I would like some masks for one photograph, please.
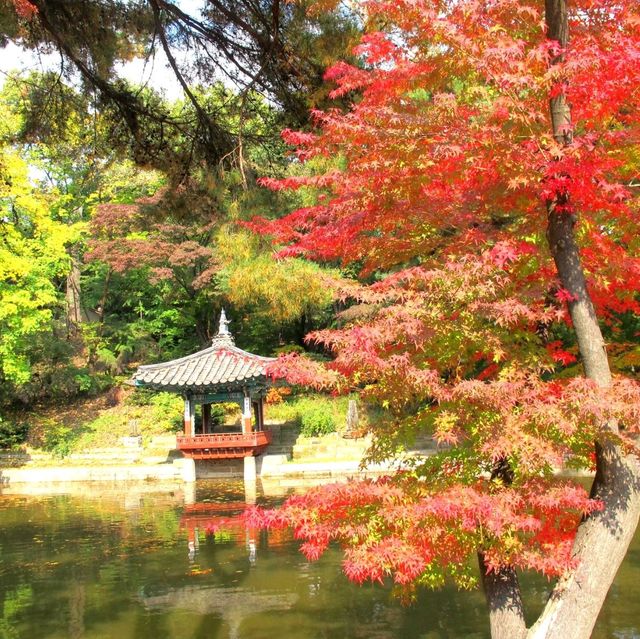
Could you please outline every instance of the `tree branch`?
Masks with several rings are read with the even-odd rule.
[[[186,82],[177,64],[167,40],[166,33],[161,21],[160,12],[160,8],[158,0],[149,0],[152,7],[157,31],[159,37],[166,56],[173,71],[185,94],[195,109],[199,121],[207,134],[207,144],[218,158],[225,153],[225,142],[226,134],[221,128],[215,125],[200,104]]]

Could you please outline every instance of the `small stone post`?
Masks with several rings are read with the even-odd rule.
[[[354,400],[349,400],[346,421],[346,425],[345,438],[357,438],[359,435],[359,419],[357,406],[357,402]]]

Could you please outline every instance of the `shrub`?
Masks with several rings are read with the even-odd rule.
[[[313,436],[339,430],[345,426],[349,396],[333,397],[328,395],[314,394],[308,394],[304,396],[288,396],[278,403],[270,403],[266,405],[265,409],[267,419],[276,421],[293,422],[301,428],[301,433]]]
[[[153,399],[157,394],[157,392],[146,388],[136,388],[135,391],[128,395],[124,401],[125,405],[132,406],[147,406],[151,404]]]
[[[17,446],[25,442],[28,432],[28,425],[25,423],[18,423],[4,419],[0,415],[0,448],[7,449]]]
[[[321,406],[313,406],[302,412],[300,421],[301,423],[301,434],[305,436],[319,436],[334,432],[336,429],[334,418],[330,412]]]
[[[181,430],[183,426],[183,412],[184,408],[183,399],[178,395],[165,392],[157,392],[152,394],[149,404],[153,407],[151,413],[153,419],[167,431],[174,432]]]
[[[62,458],[68,456],[72,451],[75,441],[78,437],[78,433],[69,427],[59,424],[53,424],[49,425],[45,433],[43,445],[44,450],[51,452],[54,456]]]

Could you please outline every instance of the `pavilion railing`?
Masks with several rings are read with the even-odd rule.
[[[230,458],[247,456],[261,453],[272,441],[272,431],[256,431],[251,433],[225,433],[199,434],[191,436],[177,435],[177,448],[182,451],[185,455],[204,459],[209,458]]]

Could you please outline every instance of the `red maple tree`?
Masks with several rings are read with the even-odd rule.
[[[160,208],[165,191],[161,189],[152,197],[138,199],[135,203],[121,204],[99,204],[91,221],[92,238],[86,260],[99,260],[105,263],[116,273],[124,273],[133,269],[148,268],[151,281],[172,280],[183,289],[192,298],[197,290],[210,284],[212,276],[219,268],[213,250],[210,246],[217,219],[214,215],[204,216],[193,215],[191,220],[172,219],[169,211],[154,212],[159,219],[153,221],[153,211]]]
[[[383,408],[386,418],[372,426],[374,460],[397,459],[399,446],[421,432],[431,433],[442,450],[426,460],[403,459],[402,471],[383,480],[324,487],[291,499],[277,512],[252,511],[249,516],[269,526],[292,526],[308,557],[317,558],[332,540],[346,547],[344,570],[354,581],[392,579],[407,593],[417,585],[436,586],[449,577],[465,588],[473,583],[468,560],[478,554],[494,638],[587,638],[636,527],[640,510],[640,478],[635,441],[640,407],[640,388],[635,381],[611,374],[601,327],[638,310],[640,275],[637,226],[640,125],[640,10],[632,0],[506,0],[374,0],[364,3],[368,25],[378,25],[358,46],[362,66],[338,63],[327,72],[336,96],[354,96],[351,111],[315,112],[318,133],[283,132],[301,161],[317,156],[339,159],[333,172],[263,182],[273,189],[317,188],[317,203],[274,221],[256,220],[256,226],[282,244],[281,253],[359,266],[362,282],[334,282],[337,298],[360,307],[359,320],[308,336],[336,355],[326,368],[294,356],[277,361],[271,372],[297,383],[356,392]],[[533,569],[558,578],[546,608],[533,627],[526,629],[516,569]],[[596,467],[591,496],[577,485],[557,479],[554,471],[563,466]]]

